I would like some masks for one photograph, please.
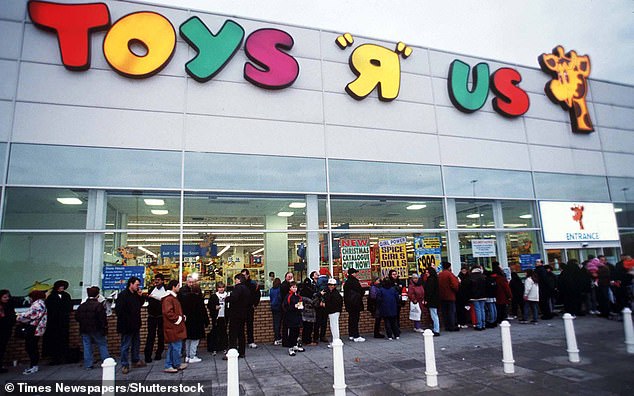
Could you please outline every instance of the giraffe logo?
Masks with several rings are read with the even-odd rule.
[[[400,76],[401,72],[399,54],[405,59],[412,55],[413,49],[400,41],[393,50],[374,44],[363,44],[354,49],[349,59],[349,66],[357,78],[346,86],[346,92],[355,99],[361,100],[368,96],[376,87],[380,101],[392,101],[398,96],[400,88]],[[336,43],[342,51],[354,43],[354,38],[349,32],[337,37]]]
[[[573,213],[574,213],[572,219],[577,222],[579,223],[580,230],[584,230],[583,220],[583,216],[584,206],[582,205],[572,205],[574,206],[570,208]]]
[[[548,82],[545,86],[544,90],[548,97],[555,103],[559,103],[564,109],[569,111],[573,132],[590,133],[594,130],[586,102],[587,86],[587,79],[590,74],[591,65],[588,55],[580,56],[573,50],[565,54],[563,46],[558,46],[553,49],[552,53],[544,53],[538,58],[541,69],[553,77],[552,81]]]

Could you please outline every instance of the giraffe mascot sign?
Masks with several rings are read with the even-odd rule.
[[[587,87],[587,79],[590,74],[590,58],[586,55],[582,56],[578,56],[575,50],[565,53],[563,46],[558,46],[553,49],[552,53],[546,53],[539,56],[539,63],[543,71],[553,76],[553,80],[547,83],[544,90],[547,96],[555,103],[559,103],[564,109],[569,111],[573,132],[588,133],[595,131],[591,120],[586,101]]]

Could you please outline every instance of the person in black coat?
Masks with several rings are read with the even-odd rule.
[[[343,308],[343,299],[337,288],[337,280],[334,278],[329,278],[327,283],[328,287],[324,295],[322,305],[328,315],[332,338],[333,342],[336,339],[340,339],[339,326],[339,317]]]
[[[245,326],[247,317],[252,304],[252,298],[251,293],[246,284],[247,281],[243,274],[237,274],[235,277],[235,285],[233,291],[226,299],[229,309],[229,341],[228,339],[229,348],[236,348],[239,353],[239,357],[245,357]],[[226,354],[222,360],[227,360]]]
[[[248,269],[244,269],[240,272],[246,278],[246,283],[245,283],[249,290],[251,295],[251,306],[247,316],[246,322],[247,334],[247,345],[251,348],[257,348],[257,344],[255,344],[254,339],[254,317],[255,309],[259,304],[261,295],[259,286],[256,280],[252,280],[250,277],[250,273]]]
[[[186,346],[186,363],[196,363],[202,360],[197,355],[197,349],[200,341],[205,335],[205,329],[209,324],[209,318],[205,307],[201,289],[199,285],[194,284],[190,293],[183,298],[182,310],[186,320],[185,324],[187,333]]]
[[[164,340],[163,321],[161,300],[168,293],[165,289],[163,275],[159,273],[154,278],[154,285],[150,289],[147,298],[148,303],[147,312],[147,325],[148,331],[144,351],[146,364],[152,362],[152,353],[154,348],[155,340],[157,340],[157,347],[154,356],[154,360],[160,360],[165,347]]]
[[[343,287],[344,295],[344,301],[346,309],[348,313],[348,330],[349,338],[355,342],[362,342],[366,340],[359,335],[359,326],[360,314],[364,307],[363,300],[364,290],[357,278],[358,271],[354,268],[350,268],[348,271],[348,277]]]
[[[47,325],[43,340],[43,355],[51,357],[50,365],[55,365],[64,363],[68,351],[69,337],[70,315],[73,307],[70,296],[66,291],[69,285],[67,281],[63,280],[59,280],[54,283],[53,288],[46,300],[47,313],[48,317]]]
[[[227,351],[227,330],[228,310],[226,307],[226,299],[228,295],[225,289],[225,284],[222,282],[216,282],[216,292],[211,294],[207,306],[212,324],[212,329],[208,338],[208,342],[207,349],[215,355],[218,351]]]
[[[140,357],[140,339],[141,317],[141,307],[143,303],[143,299],[139,293],[140,285],[140,279],[134,276],[128,279],[126,289],[120,292],[116,301],[117,327],[117,332],[121,335],[120,362],[123,374],[128,374],[130,367],[130,360],[128,360],[131,353],[131,360],[135,367],[144,367],[145,363]]]
[[[512,297],[511,304],[511,311],[510,318],[514,319],[519,317],[520,318],[524,318],[524,303],[523,299],[524,291],[524,284],[517,273],[518,272],[511,272],[511,279],[509,283],[509,286],[511,290]]]
[[[300,329],[302,322],[302,316],[303,304],[302,297],[297,292],[297,284],[291,280],[290,285],[289,293],[282,302],[282,308],[284,312],[284,319],[286,331],[282,336],[283,341],[282,346],[289,348],[288,352],[290,356],[295,356],[297,351],[301,352],[305,349],[298,344]]]
[[[13,329],[13,327],[16,322],[16,315],[15,310],[11,301],[11,295],[9,290],[4,289],[0,291],[0,373],[5,373],[9,370],[3,367],[4,357],[5,351]]]
[[[424,304],[429,310],[433,325],[433,329],[432,329],[434,336],[440,336],[440,324],[437,310],[440,304],[438,277],[436,269],[432,267],[426,268],[427,278],[424,283],[425,295]]]

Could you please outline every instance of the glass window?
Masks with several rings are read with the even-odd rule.
[[[547,173],[539,173],[534,173],[536,194],[538,199],[567,200],[598,201],[609,201],[610,197],[608,192],[607,179],[601,176],[593,176]]]
[[[366,229],[436,229],[445,227],[443,204],[441,199],[416,199],[412,200],[392,199],[377,199],[331,198],[332,228],[349,229],[359,228]]]
[[[626,178],[608,177],[608,183],[610,190],[610,194],[612,201],[617,202],[634,202],[634,178]]]
[[[116,187],[121,188],[181,188],[181,153],[168,151],[100,148],[20,144],[12,144],[10,157],[8,181],[12,184],[31,185]]]
[[[0,241],[0,289],[9,289],[14,296],[26,296],[33,289],[49,291],[55,281],[62,279],[70,282],[68,291],[73,299],[80,299],[84,288],[82,284],[85,242],[85,233],[1,233]]]
[[[618,227],[621,228],[634,227],[634,204],[618,203],[614,203],[614,209],[617,221]]]
[[[180,228],[180,194],[167,192],[119,191],[109,191],[107,194],[107,206],[106,229],[163,229],[167,230],[172,229],[178,231]]]
[[[224,195],[212,193],[189,193],[185,195],[184,208],[184,228],[212,230],[217,229],[271,230],[306,229],[306,201],[304,196],[272,197],[248,195]]]
[[[344,160],[329,160],[329,169],[330,193],[363,193],[376,195],[381,194],[426,195],[438,196],[442,195],[442,183],[439,166],[398,163],[376,162]]]
[[[7,153],[7,143],[0,143],[0,175],[2,175],[0,181],[1,179],[4,184],[5,166],[5,161]]]
[[[86,229],[86,216],[88,204],[88,194],[86,190],[76,189],[19,188],[6,188],[3,222],[3,229]]]
[[[496,197],[505,198],[534,198],[532,178],[530,172],[486,169],[457,167],[443,167],[446,196],[461,197],[483,197],[492,198]]]
[[[533,201],[502,201],[501,204],[503,214],[504,228],[531,228],[535,227],[535,214]]]
[[[457,228],[494,228],[495,224],[493,214],[493,208],[492,203],[480,201],[466,201],[456,200]]]
[[[494,248],[497,254],[496,237],[495,233],[477,232],[471,233],[458,233],[459,240],[460,256],[461,263],[472,267],[476,263],[487,269],[491,270],[492,262],[498,259],[496,256],[490,257],[480,257],[483,253],[477,253],[484,250],[482,247],[474,251],[474,243],[479,244],[476,246],[482,246],[490,242],[473,242],[478,241],[487,240],[492,242],[488,245],[490,249]]]
[[[538,231],[529,231],[527,232],[513,232],[505,233],[505,237],[507,253],[508,266],[515,272],[523,272],[524,270],[521,265],[521,255],[534,254],[540,253],[539,246]]]
[[[225,154],[215,153],[191,153],[185,153],[185,187],[189,189],[212,189],[217,190],[270,191],[313,192],[326,192],[325,160],[313,158],[283,157],[255,155]]]

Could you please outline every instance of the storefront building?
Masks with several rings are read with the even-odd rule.
[[[634,87],[592,79],[584,48],[546,49],[535,55],[535,67],[525,67],[415,46],[319,30],[123,1],[105,1],[89,8],[77,1],[59,1],[67,7],[23,0],[8,2],[0,8],[0,173],[1,177],[0,286],[21,297],[33,288],[48,289],[56,279],[68,279],[72,296],[79,299],[87,286],[94,284],[115,291],[121,279],[135,273],[149,278],[158,272],[174,278],[195,272],[206,290],[247,267],[263,284],[271,270],[280,279],[289,268],[302,277],[324,266],[343,280],[342,269],[354,266],[363,270],[367,280],[393,267],[405,274],[447,259],[454,264],[499,261],[503,266],[522,271],[538,256],[554,263],[604,253],[613,264],[621,254],[634,252]],[[564,66],[580,60],[575,88],[568,98],[561,98],[549,57]]]

